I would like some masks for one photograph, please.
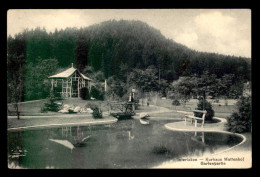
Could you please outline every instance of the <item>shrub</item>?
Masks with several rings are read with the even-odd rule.
[[[74,110],[70,109],[69,108],[68,113],[71,114],[75,113]]]
[[[175,99],[174,101],[173,99],[172,105],[179,106],[180,104],[179,100]]]
[[[228,131],[242,133],[240,132],[244,132],[251,131],[251,125],[252,121],[251,116],[251,96],[246,96],[248,97],[241,97],[237,103],[236,105],[237,105],[238,110],[231,115],[231,116],[227,118],[227,122],[226,126],[228,130]]]
[[[80,89],[80,98],[84,100],[90,99],[90,96],[88,88],[84,87]]]
[[[58,104],[53,101],[55,100],[50,100],[46,103],[45,104],[45,108],[44,106],[43,111],[44,109],[48,111],[52,111],[57,112],[60,110],[60,105],[58,105]]]
[[[104,100],[104,93],[103,93],[94,86],[91,87],[91,91],[90,95],[95,98],[99,100]]]
[[[101,109],[97,106],[92,106],[92,108],[90,108],[94,111],[93,112],[92,114],[94,119],[99,119],[103,118]]]
[[[49,100],[48,102],[44,104],[44,106],[41,111],[44,112],[51,111],[58,112],[60,109],[60,105],[59,105],[52,100]]]
[[[86,106],[84,107],[91,108],[93,111],[92,115],[94,119],[99,119],[103,118],[101,109],[96,104],[92,103],[89,103],[85,105]]]
[[[47,102],[43,104],[45,105],[42,107],[41,108],[41,112],[43,113],[48,111],[52,111],[57,112],[60,110],[60,105],[55,102],[56,101],[60,99],[56,97],[54,93],[56,92],[51,92],[48,98],[47,97]]]
[[[212,119],[214,115],[214,109],[213,111],[211,103],[206,100],[205,100],[204,104],[204,108],[207,112],[206,116],[205,117],[205,121],[212,121]],[[199,99],[199,102],[196,109],[199,110],[203,110],[203,99]],[[195,113],[195,116],[200,117],[202,117],[202,113]]]
[[[45,113],[49,111],[48,110],[44,104],[41,108],[41,113]]]

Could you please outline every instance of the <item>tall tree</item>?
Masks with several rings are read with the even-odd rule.
[[[82,72],[85,67],[88,63],[88,49],[89,51],[88,46],[89,48],[88,44],[88,40],[86,36],[80,31],[78,35],[77,34],[76,43],[76,65],[80,72]]]
[[[50,82],[48,79],[48,77],[55,73],[57,70],[58,63],[57,59],[45,59],[37,58],[37,63],[33,64],[31,63],[26,66],[26,71],[27,69],[26,76],[26,82],[25,99],[28,100],[41,99],[45,98],[49,95],[50,87]]]
[[[191,99],[193,91],[194,88],[196,83],[193,82],[195,81],[190,78],[192,77],[180,77],[178,80],[173,82],[171,86],[172,90],[179,95],[181,100],[184,104],[185,107],[186,103],[187,102]]]
[[[20,69],[14,73],[13,74],[11,78],[9,78],[7,86],[8,92],[8,103],[9,103],[14,107],[17,117],[17,119],[20,119],[20,112],[19,107],[20,109],[20,103],[22,100],[24,90],[24,82],[23,84],[25,73],[25,68],[20,65]]]

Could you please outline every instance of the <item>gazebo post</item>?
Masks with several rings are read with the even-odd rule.
[[[79,86],[80,78],[76,79],[78,80],[78,98],[80,98],[80,92],[79,94],[80,91]]]
[[[72,96],[72,76],[70,79],[70,86],[69,88],[69,84],[68,82],[68,87],[70,91],[70,99]]]
[[[64,89],[63,91],[64,87],[64,79],[62,79],[62,97],[64,97]]]
[[[53,90],[53,84],[54,80],[52,78],[51,80],[51,86],[52,84],[51,90]]]
[[[69,82],[67,78],[66,83],[66,96],[68,99],[68,90],[69,86],[68,88],[68,82]]]
[[[72,78],[71,78],[70,91],[70,99],[72,96]]]

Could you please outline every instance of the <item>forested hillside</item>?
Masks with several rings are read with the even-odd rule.
[[[157,70],[156,75],[169,84],[176,80],[181,76],[188,76],[194,74],[201,75],[206,71],[210,74],[214,74],[219,78],[227,74],[234,74],[235,81],[246,81],[250,80],[251,59],[246,58],[209,53],[195,51],[173,41],[165,38],[159,31],[140,21],[128,21],[124,20],[114,21],[108,21],[88,27],[79,29],[75,28],[69,28],[51,33],[47,33],[45,29],[38,28],[33,30],[27,30],[13,37],[9,36],[7,40],[8,48],[8,79],[11,80],[15,77],[19,68],[25,67],[24,77],[21,79],[28,81],[24,88],[25,95],[30,91],[34,79],[33,70],[46,59],[50,59],[57,69],[52,69],[44,68],[49,72],[43,72],[43,75],[37,77],[44,77],[49,74],[53,74],[63,68],[70,67],[71,63],[75,63],[77,68],[79,68],[83,73],[87,73],[87,67],[91,67],[94,72],[100,71],[104,73],[104,78],[116,77],[121,81],[126,82],[126,75],[136,69],[140,69],[144,70],[153,65],[154,70]],[[33,99],[45,97],[46,94],[28,97],[28,99]],[[38,82],[43,82],[43,80],[38,80]]]

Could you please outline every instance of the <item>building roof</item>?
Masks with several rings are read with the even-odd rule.
[[[93,80],[89,78],[81,73],[80,74],[84,79],[89,80]]]
[[[51,78],[67,78],[71,76],[77,69],[73,67],[70,68],[60,73],[53,75],[47,78],[53,79]],[[85,79],[87,80],[91,80],[91,79],[87,77],[78,71],[81,76]]]

